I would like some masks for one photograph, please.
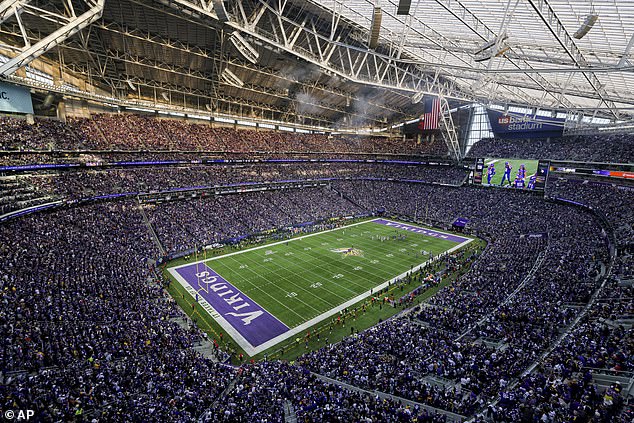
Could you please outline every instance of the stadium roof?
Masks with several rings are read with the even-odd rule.
[[[408,15],[400,15],[396,13],[399,0],[358,0],[346,1],[324,0],[319,3],[333,10],[340,10],[344,16],[366,28],[370,28],[373,8],[378,5],[382,10],[382,35],[388,42],[401,45],[421,66],[438,71],[459,84],[476,97],[499,96],[504,100],[546,107],[614,108],[625,107],[633,101],[634,63],[631,47],[634,40],[634,2],[607,0],[582,1],[564,0],[430,0],[412,1]],[[508,37],[501,44],[508,48],[500,57],[478,62],[482,55],[475,53],[487,42],[501,35]],[[577,39],[573,37],[588,16],[597,15],[597,21],[584,37]]]
[[[171,107],[291,121],[331,127],[378,126],[419,116],[422,106],[411,99],[419,93],[439,93],[451,102],[473,102],[521,105],[538,108],[564,110],[593,116],[629,120],[634,114],[634,31],[634,2],[551,0],[344,0],[250,0],[223,2],[214,0],[6,0],[0,2],[0,50],[15,59],[0,65],[0,74],[12,79],[15,71],[40,55],[83,78],[121,100],[142,99]],[[595,15],[598,19],[582,39],[573,38],[576,31]],[[377,39],[370,41],[374,14],[382,16]],[[399,3],[410,3],[408,14],[398,15]]]

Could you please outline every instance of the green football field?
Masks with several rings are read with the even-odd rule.
[[[389,280],[406,272],[429,259],[429,253],[436,255],[458,246],[460,242],[446,240],[388,226],[370,221],[269,245],[241,251],[217,257],[204,261],[207,266],[290,328],[295,327]]]
[[[528,160],[508,159],[500,158],[502,159],[486,158],[485,161],[485,165],[483,175],[483,183],[487,184],[487,170],[490,163],[493,162],[497,173],[492,177],[491,182],[492,185],[499,185],[502,179],[503,173],[504,175],[505,162],[509,162],[512,166],[511,177],[511,183],[513,183],[517,175],[517,172],[521,164],[524,164],[526,168],[526,184],[528,184],[529,177],[537,172],[538,162],[537,160]],[[505,185],[509,184],[505,181]]]

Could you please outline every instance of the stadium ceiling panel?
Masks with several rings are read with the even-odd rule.
[[[349,1],[325,0],[318,3],[364,27],[370,28],[373,7],[380,6],[383,13],[381,36],[385,41],[402,45],[404,51],[418,59],[420,64],[431,69],[440,69],[443,76],[468,84],[478,98],[484,86],[508,101],[543,107],[599,109],[612,115],[622,115],[625,108],[631,107],[634,97],[628,87],[633,82],[632,51],[634,32],[634,2],[551,0],[426,0],[413,1],[408,16],[397,15],[398,0],[355,0]],[[479,62],[477,52],[481,47],[502,34],[507,35],[500,44],[501,56]],[[598,21],[585,37],[576,40],[573,36],[589,14],[598,14]],[[542,90],[549,90],[552,94],[544,96]],[[535,90],[539,93],[537,97],[530,94]]]
[[[420,115],[422,104],[410,101],[419,93],[438,93],[453,104],[476,101],[572,111],[616,119],[631,119],[634,115],[634,2],[551,0],[412,0],[407,14],[397,14],[399,0],[253,0],[231,1],[187,0],[109,0],[104,3],[96,0],[5,0],[0,3],[0,50],[15,59],[0,70],[5,76],[34,57],[29,46],[44,46],[36,51],[67,70],[83,75],[118,98],[138,98],[174,106],[285,120],[323,126],[381,126]],[[589,15],[599,18],[581,39],[573,37]],[[377,7],[381,13],[378,38],[371,36],[372,18]],[[71,27],[52,43],[45,41],[45,35],[59,32],[61,23]],[[50,19],[54,14],[65,16],[65,20]],[[370,39],[374,38],[375,48],[367,47]],[[14,13],[23,9],[36,13]],[[48,10],[47,15],[36,10]]]

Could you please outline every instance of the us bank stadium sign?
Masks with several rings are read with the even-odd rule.
[[[0,112],[22,113],[33,114],[33,108],[30,91],[25,88],[1,82],[0,83]]]
[[[560,136],[563,132],[565,120],[560,118],[551,118],[540,116],[521,115],[506,114],[502,112],[494,110],[487,110],[492,130],[496,137],[515,136],[530,138],[535,137]]]
[[[541,130],[543,127],[543,123],[541,122],[531,120],[528,116],[516,117],[508,115],[506,116],[502,116],[498,118],[498,125],[505,125],[509,131]]]

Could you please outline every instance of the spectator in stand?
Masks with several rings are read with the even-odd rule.
[[[217,349],[206,359],[192,348],[206,338],[198,329],[181,327],[173,319],[183,316],[146,260],[159,254],[149,236],[137,204],[128,200],[80,205],[18,218],[0,225],[0,361],[2,409],[35,407],[39,420],[170,421],[282,421],[289,412],[307,421],[444,421],[443,411],[494,421],[622,421],[632,414],[624,405],[625,389],[617,383],[601,391],[592,378],[597,372],[620,372],[632,370],[632,333],[619,320],[632,315],[632,289],[622,282],[632,276],[631,255],[624,247],[617,257],[609,257],[610,228],[604,228],[589,210],[548,201],[526,192],[366,180],[347,180],[326,187],[260,192],[178,201],[144,207],[162,242],[172,251],[275,227],[336,216],[379,211],[431,221],[447,227],[458,216],[469,218],[467,230],[487,240],[489,244],[469,270],[421,306],[335,344],[303,355],[292,365],[279,361],[257,363],[236,369],[219,363],[227,356]],[[396,395],[436,409],[430,412],[362,392],[358,388]],[[620,227],[630,214],[617,212],[612,217],[613,227]],[[310,371],[353,385],[346,387],[323,381]],[[440,262],[453,270],[458,256],[447,255]],[[86,188],[105,189],[87,177]],[[175,179],[182,177],[171,169],[164,173]],[[608,268],[615,270],[602,286]],[[584,191],[593,202],[594,191]],[[524,375],[534,365],[535,372]]]
[[[556,138],[534,139],[507,139],[485,138],[474,144],[468,154],[469,157],[533,159],[567,160],[576,161],[614,163],[634,163],[633,134],[625,134],[602,134],[567,136]]]
[[[414,141],[383,137],[362,137],[344,136],[332,138],[324,134],[313,134],[245,129],[235,129],[171,119],[161,119],[146,115],[122,114],[96,114],[89,118],[70,118],[68,125],[54,120],[36,120],[36,125],[28,125],[25,120],[14,118],[2,118],[0,126],[0,145],[2,150],[12,149],[25,150],[126,150],[231,152],[242,153],[247,152],[308,153],[320,152],[333,153],[354,153],[447,156],[447,149],[441,138],[432,143],[418,144]]]
[[[556,178],[550,177],[547,194],[551,198],[559,198],[576,202],[589,206],[604,216],[611,225],[617,240],[617,244],[622,247],[634,245],[634,199],[634,186],[597,180],[583,180],[572,178]]]

